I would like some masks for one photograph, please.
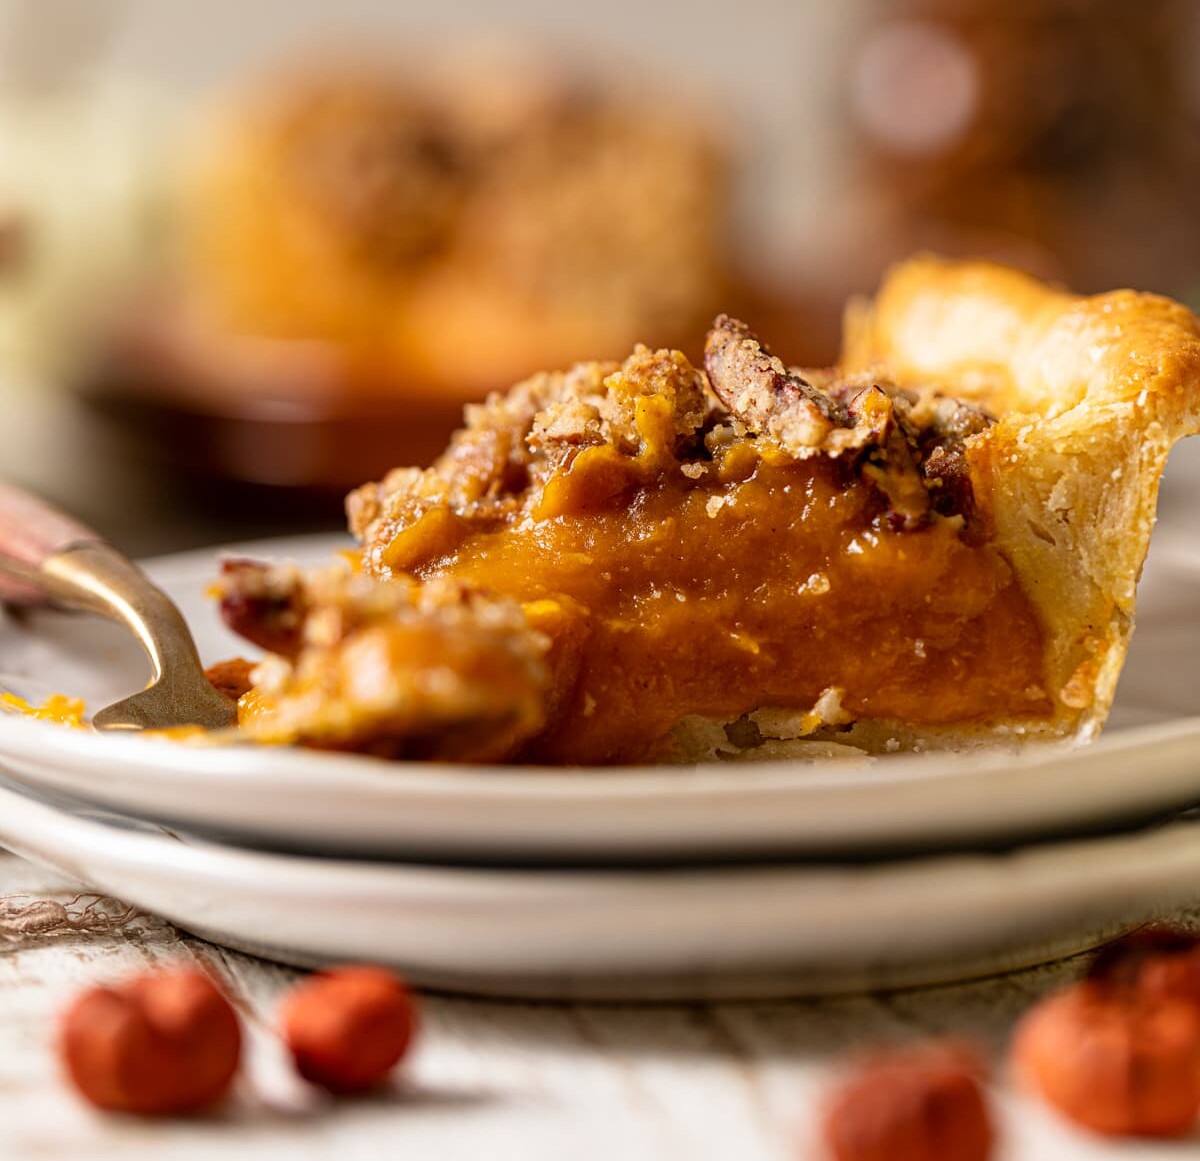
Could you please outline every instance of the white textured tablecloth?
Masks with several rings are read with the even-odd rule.
[[[166,923],[90,894],[11,856],[0,856],[0,1155],[7,1161],[70,1161],[213,1159],[224,1161],[394,1158],[401,1161],[780,1161],[817,1158],[812,1130],[821,1095],[848,1054],[873,1044],[943,1033],[974,1037],[991,1052],[1000,1072],[992,1088],[1004,1141],[996,1161],[1079,1161],[1103,1158],[1180,1158],[1200,1155],[1200,1137],[1172,1145],[1107,1142],[1076,1132],[1009,1087],[1003,1075],[1003,1049],[1014,1019],[1037,998],[1080,972],[1081,959],[969,985],[816,1002],[661,1007],[501,1004],[432,996],[422,997],[422,1034],[407,1069],[394,1087],[371,1099],[334,1103],[316,1097],[293,1078],[272,1029],[275,1004],[295,972],[183,936]],[[243,1014],[251,1045],[236,1096],[225,1109],[203,1120],[154,1123],[97,1115],[78,1102],[59,1077],[52,1046],[57,1016],[78,988],[169,961],[202,962],[221,976]],[[43,906],[46,899],[66,905],[67,927],[59,910]]]

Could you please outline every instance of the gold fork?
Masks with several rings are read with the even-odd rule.
[[[148,687],[97,712],[91,723],[100,730],[137,730],[195,724],[212,730],[236,724],[236,710],[232,701],[216,691],[206,678],[194,640],[177,606],[135,565],[95,532],[27,492],[0,482],[0,601],[28,607],[48,604],[98,614],[126,625],[138,638],[151,663],[152,675]]]

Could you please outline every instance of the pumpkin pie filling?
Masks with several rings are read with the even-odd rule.
[[[748,476],[729,479],[726,457],[718,457],[701,481],[663,479],[633,492],[601,511],[555,517],[472,537],[451,552],[410,562],[417,576],[452,576],[485,588],[519,595],[530,617],[557,643],[551,654],[556,712],[549,727],[528,745],[527,756],[551,762],[637,761],[654,757],[669,729],[688,714],[733,720],[762,706],[809,710],[827,689],[837,690],[845,719],[882,718],[932,725],[1045,713],[1050,707],[1042,686],[1040,633],[1035,615],[1006,561],[987,545],[969,545],[952,518],[909,533],[878,527],[868,486],[839,480],[837,467],[826,462],[737,464]],[[589,488],[586,469],[577,486],[585,499]]]

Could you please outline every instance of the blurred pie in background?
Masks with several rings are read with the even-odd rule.
[[[684,343],[699,336],[726,295],[728,193],[725,161],[705,123],[654,95],[631,97],[525,60],[425,69],[323,67],[290,73],[236,96],[211,118],[189,159],[180,202],[181,282],[189,309],[216,332],[328,343],[353,390],[403,394],[426,388],[470,398],[548,366],[619,354],[638,340],[659,345]]]
[[[164,275],[112,331],[92,395],[146,446],[168,449],[174,466],[239,481],[345,489],[367,473],[431,458],[460,421],[462,404],[542,369],[619,355],[636,342],[696,348],[712,316],[730,303],[728,160],[708,121],[657,92],[636,94],[581,78],[523,55],[458,58],[418,67],[328,63],[278,73],[210,109],[184,144],[168,215],[172,256]]]

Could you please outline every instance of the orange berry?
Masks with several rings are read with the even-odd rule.
[[[984,1093],[978,1078],[978,1066],[971,1054],[956,1044],[933,1043],[890,1052],[863,1063],[835,1093],[827,1109],[823,1127],[827,1149],[835,1161],[987,1161],[993,1148],[994,1133]]]
[[[166,1115],[194,1112],[218,1102],[227,1094],[239,1064],[241,1040],[238,1018],[226,997],[205,972],[194,969],[152,972],[116,986],[90,989],[77,998],[63,1016],[59,1050],[68,1074],[78,1091],[93,1105],[106,1110],[147,1115]]]
[[[1105,1135],[1167,1137],[1188,1133],[1200,1111],[1200,1010],[1195,1003],[1168,995],[1146,996],[1121,988],[1086,981],[1051,996],[1032,1009],[1018,1025],[1013,1045],[1013,1062],[1017,1075],[1069,1119]]]
[[[282,1011],[282,1032],[301,1077],[336,1094],[359,1094],[380,1085],[409,1048],[415,1029],[415,1007],[403,980],[385,969],[369,966],[345,966],[318,973],[298,985],[285,999]]]

